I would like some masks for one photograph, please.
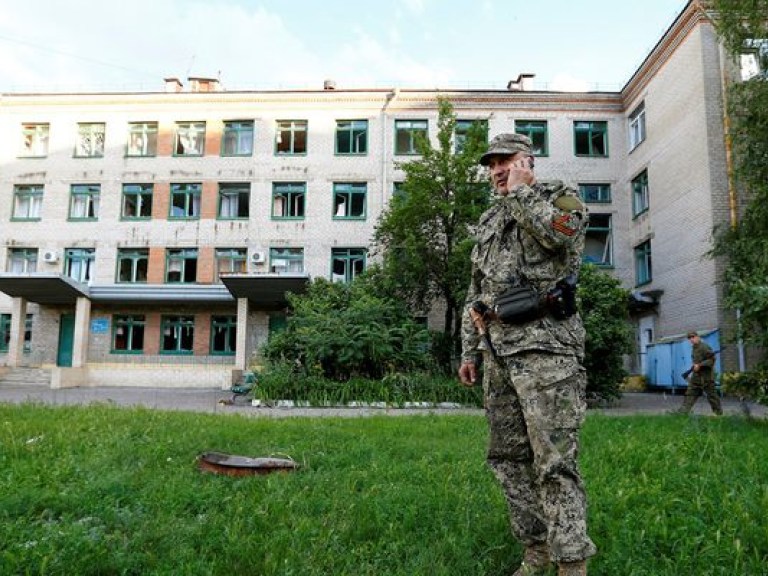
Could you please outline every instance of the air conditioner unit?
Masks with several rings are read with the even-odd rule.
[[[53,251],[45,251],[43,254],[43,261],[47,263],[56,263],[58,260],[58,256],[57,252]]]
[[[251,262],[255,264],[260,264],[265,262],[266,258],[266,256],[264,252],[258,251],[254,251],[251,256]]]

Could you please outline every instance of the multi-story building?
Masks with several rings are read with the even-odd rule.
[[[414,136],[420,132],[436,138],[438,98],[450,99],[458,119],[457,141],[468,122],[486,121],[491,135],[508,130],[528,133],[535,142],[539,177],[563,179],[579,189],[591,211],[586,259],[611,270],[635,294],[638,349],[634,370],[640,373],[647,344],[694,329],[719,332],[733,321],[722,305],[721,261],[706,258],[714,225],[728,223],[735,211],[735,195],[729,185],[722,89],[731,69],[704,9],[691,0],[621,92],[562,93],[532,90],[532,75],[522,74],[504,90],[342,89],[329,82],[319,90],[223,91],[214,79],[165,80],[165,91],[136,93],[4,94],[0,98],[0,198],[0,343],[6,366],[50,366],[55,387],[77,384],[228,386],[247,366],[272,329],[283,320],[286,291],[301,291],[312,276],[347,281],[365,269],[375,223],[404,174],[396,165],[415,157]]]

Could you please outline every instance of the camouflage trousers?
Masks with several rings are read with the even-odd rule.
[[[484,387],[490,434],[487,461],[503,487],[509,509],[512,531],[515,537],[526,546],[546,543],[549,547],[551,560],[555,562],[570,562],[586,559],[596,553],[596,548],[586,532],[586,495],[578,467],[579,431],[586,412],[585,390],[586,375],[576,356],[530,352],[496,359],[485,358]]]
[[[713,412],[718,415],[723,414],[720,398],[716,391],[714,381],[710,375],[702,375],[695,373],[690,375],[684,401],[680,411],[685,413],[689,413],[700,396],[704,393],[708,401]]]

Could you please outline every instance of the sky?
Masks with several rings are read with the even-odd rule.
[[[188,77],[218,78],[225,90],[322,88],[324,80],[335,80],[337,88],[451,88],[502,89],[522,72],[535,74],[534,89],[573,91],[593,90],[620,91],[686,4],[684,0],[429,0],[0,0],[0,92],[163,90],[163,78],[174,77],[185,83]]]

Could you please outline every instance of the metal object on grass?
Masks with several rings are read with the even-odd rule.
[[[289,472],[294,471],[298,468],[298,464],[290,458],[278,458],[274,457],[254,458],[217,452],[205,452],[198,457],[198,468],[203,471],[232,476],[262,475],[277,472]]]

